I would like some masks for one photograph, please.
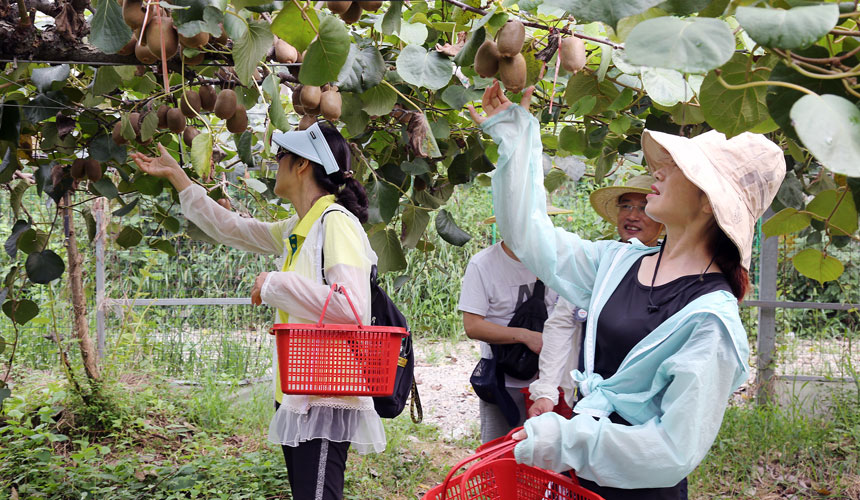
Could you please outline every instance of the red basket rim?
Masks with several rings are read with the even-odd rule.
[[[321,325],[302,323],[275,323],[270,331],[274,334],[277,333],[288,333],[289,330],[336,330],[348,332],[358,332],[360,331],[399,334],[403,336],[407,336],[411,333],[403,327],[392,326],[372,325],[340,324],[334,324],[330,323]]]

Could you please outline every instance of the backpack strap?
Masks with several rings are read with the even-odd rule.
[[[324,220],[327,215],[333,212],[342,212],[346,213],[345,211],[338,208],[333,208],[329,207],[320,217],[320,231],[322,232],[323,240],[323,245],[321,245],[320,258],[320,274],[324,284],[328,285],[325,275],[325,268],[324,243],[325,231]],[[370,275],[371,293],[378,285],[378,274],[377,265],[373,264],[371,267]]]
[[[545,298],[545,284],[539,279],[537,279],[534,286],[533,293],[533,297],[537,296],[538,297]]]

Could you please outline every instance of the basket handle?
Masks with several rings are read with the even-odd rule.
[[[441,500],[445,500],[447,495],[448,485],[451,479],[459,469],[463,468],[469,463],[480,459],[491,460],[507,453],[513,449],[519,443],[509,438],[513,433],[523,428],[519,427],[510,432],[503,441],[493,445],[477,451],[476,453],[462,460],[449,470],[443,483]]]
[[[339,286],[335,283],[333,283],[323,307],[320,318],[319,322],[317,323],[317,327],[322,326],[327,308],[334,292],[337,291],[345,296],[353,312],[359,328],[363,328],[363,325],[357,312],[345,288]]]

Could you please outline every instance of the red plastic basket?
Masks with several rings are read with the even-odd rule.
[[[384,396],[393,393],[396,372],[402,337],[410,334],[402,327],[363,325],[354,306],[343,288],[333,284],[325,303],[318,324],[279,323],[274,325],[270,333],[276,336],[279,372],[282,392],[287,394]],[[324,316],[332,295],[336,290],[345,295],[355,316],[357,324],[323,324]]]
[[[583,488],[572,478],[546,470],[517,463],[512,457],[512,451],[516,443],[509,438],[512,433],[492,443],[487,443],[473,455],[461,461],[450,470],[444,482],[424,494],[423,500],[540,500],[544,499],[561,500],[604,500],[599,495]],[[477,462],[462,473],[456,473],[471,462]]]

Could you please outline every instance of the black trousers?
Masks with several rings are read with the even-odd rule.
[[[296,447],[283,445],[282,449],[288,474],[292,498],[296,500],[342,500],[344,487],[344,476],[350,442],[335,442],[324,439],[315,439],[300,443]],[[280,405],[276,402],[275,407]]]

